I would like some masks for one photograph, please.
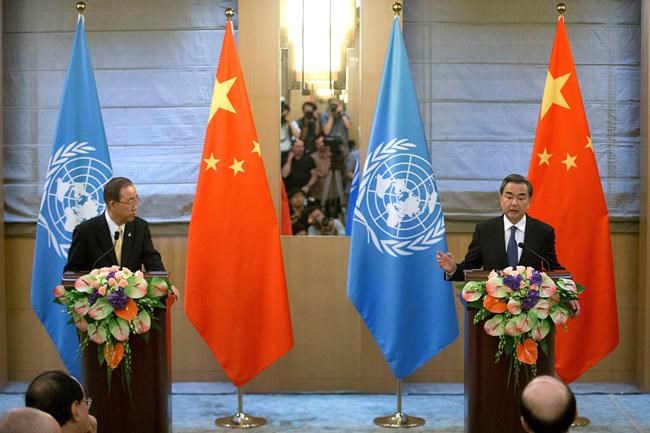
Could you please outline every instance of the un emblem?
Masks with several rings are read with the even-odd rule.
[[[112,175],[112,168],[103,161],[88,155],[96,149],[84,142],[74,142],[58,149],[50,158],[38,222],[48,233],[49,243],[60,257],[66,258],[71,241],[73,229],[81,222],[97,215],[104,211],[103,195],[103,186]]]
[[[394,139],[386,144],[382,144],[369,154],[363,179],[359,189],[359,197],[354,213],[354,219],[365,226],[369,237],[378,250],[394,256],[409,255],[419,251],[427,250],[440,241],[444,235],[444,221],[437,191],[435,187],[433,171],[429,161],[408,151],[416,146],[405,139]]]

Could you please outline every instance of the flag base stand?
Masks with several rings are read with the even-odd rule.
[[[577,428],[589,426],[590,422],[589,418],[585,417],[578,416],[573,422],[571,425],[571,428]]]
[[[256,417],[248,415],[243,411],[243,395],[240,387],[238,389],[238,410],[234,415],[226,417],[218,418],[215,421],[215,425],[223,428],[242,429],[261,427],[267,424],[266,418]]]
[[[392,415],[374,418],[374,424],[385,428],[411,428],[423,426],[426,421],[422,418],[408,415],[402,412],[402,381],[398,379],[397,388],[397,411]]]
[[[386,428],[410,428],[422,426],[425,424],[425,420],[419,417],[409,416],[402,412],[397,412],[392,415],[383,417],[378,417],[374,419],[374,424]]]

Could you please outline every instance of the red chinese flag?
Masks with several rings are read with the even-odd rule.
[[[281,181],[281,235],[292,235],[292,229],[290,209],[289,202],[285,188],[283,182]]]
[[[278,224],[265,172],[233,33],[232,24],[229,20],[226,27],[213,94],[192,214],[189,228],[185,293],[185,309],[188,317],[212,351],[231,381],[239,388],[292,348],[293,340]]]
[[[581,314],[568,322],[568,332],[559,329],[556,335],[556,368],[558,375],[569,384],[593,366],[617,346],[619,339],[615,286],[608,213],[574,64],[563,19],[560,15],[546,80],[534,146],[529,169],[529,177],[534,187],[534,194],[529,213],[555,227],[558,259],[572,274],[575,281],[587,287],[581,296]]]

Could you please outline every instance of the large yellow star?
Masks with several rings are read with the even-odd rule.
[[[228,97],[228,93],[229,93],[237,77],[234,77],[230,79],[220,83],[217,78],[215,81],[210,109],[210,113],[209,118],[211,119],[218,109],[223,109],[232,113],[236,113],[234,108]]]
[[[593,144],[591,139],[588,135],[587,138],[587,145],[586,143],[585,148],[588,148],[592,150],[592,152],[594,151]]]
[[[575,156],[570,156],[570,155],[568,152],[566,155],[566,159],[561,162],[566,165],[567,172],[568,171],[569,171],[571,167],[573,167],[577,168],[575,161],[577,157],[577,155]]]
[[[261,158],[261,147],[259,143],[255,141],[253,141],[253,148],[251,152],[252,153],[257,153]]]
[[[542,120],[553,104],[555,104],[568,109],[570,108],[561,91],[572,73],[566,74],[555,79],[548,70],[547,75],[542,102],[540,117]]]
[[[245,161],[244,160],[240,161],[238,161],[235,157],[233,163],[229,168],[233,170],[233,175],[235,176],[240,172],[244,172],[243,165]]]
[[[538,153],[537,155],[540,159],[540,160],[538,165],[547,164],[545,165],[550,165],[549,159],[554,155],[552,154],[547,153],[547,149],[545,148],[544,147],[543,153]]]
[[[206,164],[206,166],[205,170],[213,169],[214,171],[218,170],[216,168],[217,163],[221,161],[219,159],[215,159],[213,153],[211,153],[209,159],[205,159],[203,160]]]

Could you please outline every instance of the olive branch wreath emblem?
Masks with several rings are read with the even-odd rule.
[[[437,222],[430,228],[420,235],[412,239],[405,240],[385,239],[380,239],[368,222],[359,205],[360,200],[358,200],[354,210],[354,219],[365,226],[367,235],[377,249],[382,253],[387,253],[394,257],[411,255],[419,251],[425,250],[441,241],[444,235],[444,223],[443,218],[438,218]],[[398,152],[407,151],[417,146],[406,139],[392,139],[386,144],[382,143],[372,152],[368,156],[365,171],[368,175],[363,176],[359,189],[359,198],[365,197],[373,173],[381,163]]]
[[[48,244],[52,246],[59,257],[66,257],[67,253],[64,249],[69,245],[63,245],[58,242],[55,232],[50,226],[50,222],[43,214],[43,206],[47,197],[47,193],[55,179],[54,174],[71,159],[81,155],[85,155],[96,150],[86,142],[81,142],[75,141],[58,149],[50,158],[44,188],[44,193],[38,218],[38,224],[42,226],[48,232]]]

